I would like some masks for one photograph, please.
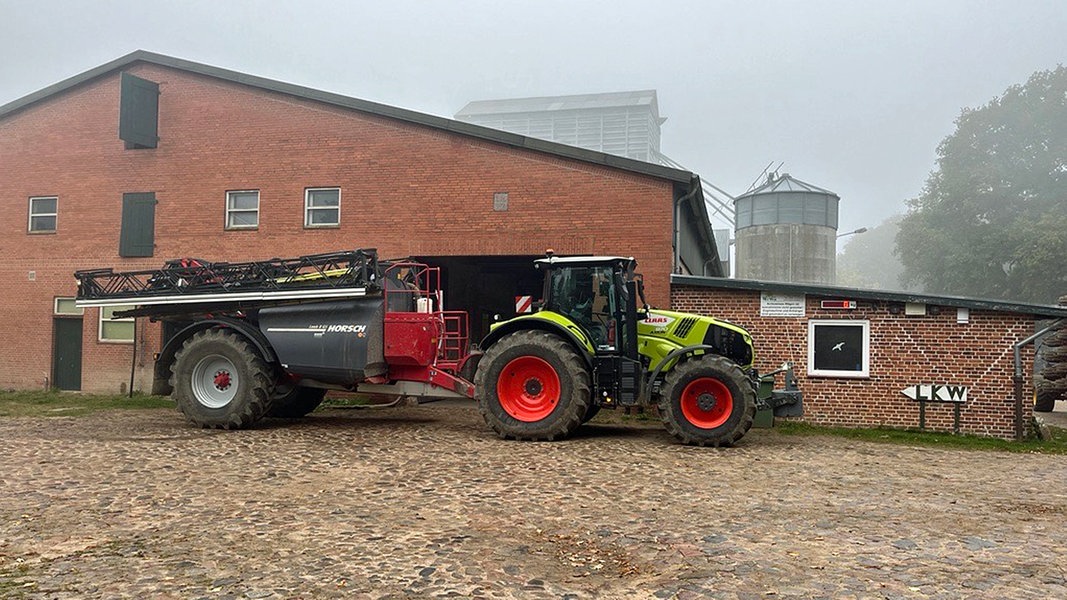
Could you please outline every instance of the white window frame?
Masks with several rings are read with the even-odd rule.
[[[55,297],[53,304],[53,314],[57,316],[82,316],[84,313],[84,308],[79,308],[75,307],[72,311],[60,311],[59,305],[61,301],[67,301],[74,302],[76,299],[72,297]]]
[[[814,377],[847,378],[854,379],[870,377],[870,320],[823,319],[808,320],[808,336],[807,375]],[[862,371],[844,370],[815,369],[815,336],[816,328],[821,326],[846,327],[862,327]]]
[[[29,198],[28,209],[28,232],[33,234],[42,233],[55,233],[58,229],[58,196],[34,196]],[[56,204],[55,212],[47,213],[34,213],[34,202],[39,200],[54,200]],[[55,217],[55,226],[51,229],[33,229],[33,222],[35,217]]]
[[[109,311],[113,314],[115,312],[134,308],[134,305],[120,305],[109,307],[101,307],[98,312],[98,341],[102,343],[131,344],[136,340],[132,337],[128,339],[124,338],[119,339],[115,338],[105,338],[104,333],[104,322],[133,322],[136,320],[132,317],[118,318],[104,318],[105,312]],[[136,325],[134,328],[134,337],[136,334]]]
[[[316,188],[305,188],[305,228],[335,228],[340,227],[341,215],[341,191],[340,187],[320,187]],[[338,203],[336,207],[312,207],[310,204],[312,192],[323,191],[333,191],[336,190]],[[311,215],[314,210],[337,210],[337,223],[312,223]]]
[[[224,226],[225,230],[243,230],[258,229],[260,220],[260,190],[230,190],[226,192],[225,217]],[[256,205],[255,209],[233,208],[231,202],[236,194],[255,194],[256,201]],[[255,213],[256,217],[256,223],[252,225],[247,224],[235,225],[231,223],[231,215],[235,213]]]

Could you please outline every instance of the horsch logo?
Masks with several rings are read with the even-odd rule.
[[[332,324],[325,327],[325,332],[330,333],[354,333],[361,334],[366,332],[366,325],[344,324]]]

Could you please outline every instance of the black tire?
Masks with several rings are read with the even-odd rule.
[[[1058,329],[1047,335],[1042,342],[1042,345],[1048,348],[1054,348],[1067,347],[1067,328],[1058,328]]]
[[[707,355],[677,364],[664,378],[658,407],[660,415],[668,432],[684,444],[702,446],[728,446],[737,442],[752,426],[755,413],[755,391],[742,369],[735,363],[724,357],[716,355]]]
[[[1053,392],[1060,393],[1067,392],[1067,378],[1052,380],[1047,379],[1040,374],[1038,374],[1034,379],[1034,386],[1037,391],[1046,390]]]
[[[601,406],[596,404],[590,404],[590,405],[582,419],[580,420],[583,425],[591,420],[600,412]]]
[[[1049,364],[1054,363],[1067,362],[1067,346],[1059,346],[1057,347],[1048,347],[1044,349],[1043,354],[1045,359]]]
[[[1054,381],[1067,378],[1067,362],[1058,362],[1054,363],[1048,363],[1041,372],[1041,376],[1047,380]]]
[[[1034,383],[1036,398],[1034,409],[1035,412],[1052,412],[1055,407],[1055,402],[1060,399],[1067,400],[1067,378],[1063,378],[1052,380],[1046,379],[1042,374],[1035,377]]]
[[[1036,394],[1036,400],[1033,410],[1036,412],[1052,412],[1055,407],[1055,402],[1061,394],[1055,393],[1051,393],[1039,390]]]
[[[272,405],[267,414],[268,417],[291,419],[304,417],[315,410],[323,401],[328,390],[301,386],[278,384],[272,399]]]
[[[555,441],[567,437],[578,427],[589,410],[591,399],[590,375],[582,356],[560,337],[547,332],[530,330],[517,332],[503,337],[488,349],[479,364],[475,377],[476,395],[481,413],[486,422],[502,439]],[[502,383],[505,389],[498,390]]]
[[[173,388],[173,397],[178,407],[190,422],[203,428],[240,429],[250,427],[270,410],[274,384],[270,367],[249,343],[237,333],[222,329],[209,329],[197,333],[188,339],[177,353],[173,362],[170,383]]]

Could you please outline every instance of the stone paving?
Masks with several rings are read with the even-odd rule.
[[[572,440],[553,443],[504,442],[493,436],[471,405],[430,406],[390,410],[328,410],[296,422],[268,421],[254,431],[222,432],[193,429],[173,411],[117,411],[82,418],[0,419],[0,597],[7,598],[503,598],[1067,598],[1067,457],[944,450],[752,431],[736,449],[703,449],[678,446],[659,427],[638,423],[586,425]]]

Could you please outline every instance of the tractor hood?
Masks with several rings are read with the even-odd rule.
[[[651,355],[660,354],[651,347],[669,348],[702,345],[714,347],[717,353],[730,358],[745,368],[751,367],[754,357],[751,335],[743,328],[726,321],[693,314],[654,309],[638,312],[638,335],[643,352]]]

